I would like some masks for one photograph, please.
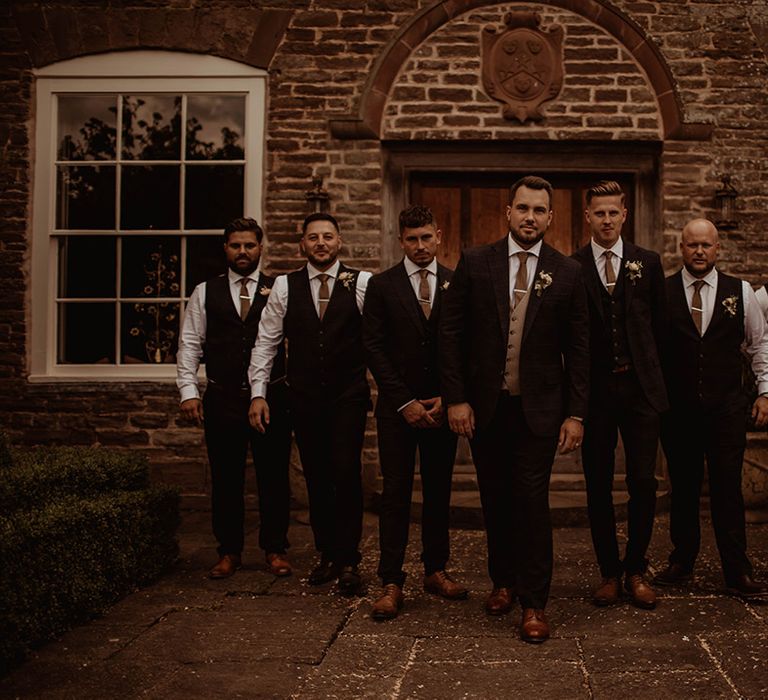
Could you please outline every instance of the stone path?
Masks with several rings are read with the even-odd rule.
[[[376,624],[368,615],[378,587],[374,574],[377,545],[376,516],[366,516],[363,571],[372,588],[363,598],[341,599],[330,586],[310,589],[303,579],[314,560],[308,526],[296,522],[291,529],[291,558],[299,574],[282,580],[265,573],[257,550],[246,550],[246,568],[227,581],[209,581],[204,574],[214,557],[206,513],[185,513],[181,534],[182,557],[176,570],[153,586],[127,597],[102,617],[72,631],[33,654],[27,663],[0,682],[0,696],[28,698],[345,698],[634,698],[768,698],[768,606],[748,605],[724,595],[709,523],[704,524],[706,540],[693,588],[666,592],[656,611],[640,611],[627,603],[601,610],[589,603],[589,592],[597,577],[588,530],[562,527],[555,532],[556,566],[548,614],[553,627],[553,639],[538,647],[520,642],[516,633],[519,614],[489,619],[481,609],[488,587],[483,532],[453,531],[454,573],[473,590],[468,602],[447,602],[420,591],[417,527],[413,527],[404,612],[394,621]],[[768,525],[750,525],[748,535],[758,573],[768,577]],[[651,553],[652,562],[660,567],[666,555],[666,518],[660,516]]]

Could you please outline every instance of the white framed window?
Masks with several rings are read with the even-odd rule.
[[[139,51],[96,55],[61,62],[36,71],[36,121],[31,274],[31,381],[86,379],[146,380],[174,377],[179,329],[185,303],[196,284],[225,270],[221,232],[228,221],[241,215],[262,219],[266,71],[216,57],[160,51]]]

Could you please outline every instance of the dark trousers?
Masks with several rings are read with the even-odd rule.
[[[402,587],[406,577],[403,567],[408,537],[416,448],[419,452],[423,499],[421,525],[422,529],[422,559],[426,576],[444,569],[449,558],[449,516],[451,485],[457,440],[457,436],[445,426],[433,429],[412,428],[401,416],[378,417],[377,425],[380,462],[383,484],[379,521],[380,557],[378,572],[384,584],[394,583]]]
[[[326,402],[292,396],[291,413],[309,498],[310,520],[316,548],[320,553],[323,560],[332,561],[342,566],[357,565],[361,559],[359,544],[362,531],[363,500],[361,474],[361,456],[368,406],[368,399],[343,400]]]
[[[668,560],[689,570],[693,569],[700,547],[699,507],[705,460],[709,478],[710,507],[714,531],[726,583],[730,585],[741,575],[752,575],[752,566],[746,554],[746,534],[742,488],[742,467],[745,445],[745,409],[741,405],[729,411],[707,411],[696,405],[684,410],[673,410],[663,418],[662,442],[667,458],[671,484],[670,535],[674,548]]]
[[[549,483],[557,442],[557,435],[541,437],[533,434],[527,425],[519,398],[502,394],[490,424],[477,432],[471,444],[476,469],[487,536],[489,573],[494,587],[507,587],[517,592],[522,608],[544,608],[549,594],[553,566],[552,531],[549,507]]]
[[[582,456],[588,499],[588,508],[592,539],[602,577],[619,577],[624,572],[631,574],[644,573],[647,567],[646,552],[651,539],[655,513],[657,481],[655,475],[660,425],[659,415],[647,400],[635,372],[631,370],[623,373],[600,373],[593,377],[590,389],[590,403],[582,447]],[[623,440],[626,469],[626,481],[629,498],[628,509],[628,540],[623,563],[620,557],[612,495],[618,430]]]
[[[284,553],[288,545],[287,536],[290,502],[289,473],[291,430],[286,397],[279,399],[271,398],[271,423],[266,433],[262,435],[249,426],[248,413],[250,401],[248,390],[228,390],[210,383],[203,397],[204,419],[204,430],[211,471],[211,499],[213,532],[219,544],[218,555],[242,553],[244,537],[244,482],[247,453],[250,446],[256,473],[260,516],[259,545],[265,552]],[[278,395],[285,387],[276,387]]]

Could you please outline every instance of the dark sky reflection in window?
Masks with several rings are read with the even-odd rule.
[[[115,279],[116,241],[115,237],[69,236],[59,239],[59,296],[73,298],[115,297],[116,280]]]
[[[58,363],[93,364],[115,363],[115,303],[64,303],[59,305],[59,330]]]
[[[57,166],[57,198],[56,227],[60,229],[111,230],[115,228],[115,166],[103,165],[99,166]]]
[[[180,156],[181,97],[172,95],[127,95],[123,96],[122,155],[125,160],[179,160]]]
[[[122,167],[121,218],[121,228],[127,230],[171,230],[178,229],[180,224],[179,219],[180,167],[175,165],[131,166]]]
[[[244,159],[243,139],[245,119],[245,96],[208,94],[210,95],[190,95],[187,99],[187,159],[240,160]]]
[[[226,263],[223,248],[223,236],[190,236],[187,240],[187,273],[185,294],[189,296],[196,285],[220,274],[226,270]]]
[[[115,96],[93,95],[59,95],[58,100],[58,159],[63,160],[114,160],[116,152],[116,121],[117,101]]]
[[[186,171],[185,220],[187,229],[223,229],[227,222],[243,215],[244,201],[244,166],[232,165],[199,166],[188,165]]]

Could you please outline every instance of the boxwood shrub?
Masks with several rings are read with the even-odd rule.
[[[179,520],[177,492],[171,488],[150,486],[146,458],[135,453],[112,452],[97,448],[42,448],[31,451],[10,450],[0,435],[0,675],[19,662],[27,650],[104,610],[109,604],[139,586],[150,582],[173,563],[178,551],[175,535]]]

